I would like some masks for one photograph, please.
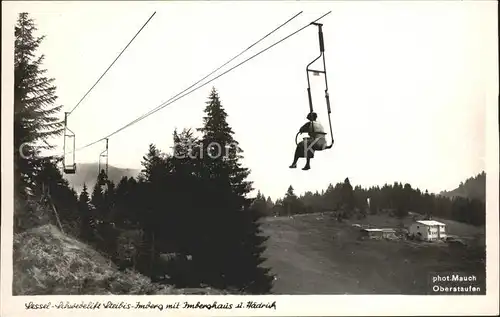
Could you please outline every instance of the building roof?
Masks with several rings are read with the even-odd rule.
[[[428,226],[445,226],[445,224],[434,220],[419,220],[418,223]]]
[[[391,228],[382,228],[381,230],[384,232],[396,232],[396,230]]]

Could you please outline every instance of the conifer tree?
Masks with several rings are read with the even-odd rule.
[[[343,218],[348,218],[352,212],[354,208],[355,204],[355,201],[354,192],[351,184],[349,178],[346,178],[342,186],[341,197],[342,204],[344,208]]]
[[[92,220],[92,234],[90,242],[97,248],[102,251],[107,252],[107,242],[106,233],[108,211],[105,196],[108,180],[105,172],[103,168],[98,175],[97,180],[94,186],[90,199],[90,204],[89,213]]]
[[[96,215],[100,221],[102,221],[105,207],[104,190],[106,189],[104,188],[107,183],[107,177],[105,171],[102,169],[98,175],[97,181],[95,184],[92,192],[90,201],[96,211]]]
[[[286,214],[289,216],[300,213],[302,211],[299,205],[299,201],[298,198],[294,192],[294,188],[290,185],[287,190],[287,191],[283,200],[283,205],[286,211]]]
[[[272,210],[273,206],[274,208],[274,203],[269,195],[266,200],[267,208],[269,211]]]
[[[163,153],[153,144],[149,144],[148,153],[143,158],[142,164],[143,168],[141,172],[142,179],[146,181],[147,183],[151,183],[155,182],[155,177],[159,177],[162,173],[162,169],[165,167],[164,162],[165,162]]]
[[[170,171],[169,177],[167,183],[169,193],[168,197],[170,209],[167,216],[171,218],[170,223],[173,225],[171,229],[177,242],[176,251],[183,255],[188,255],[196,239],[203,222],[193,222],[200,204],[191,197],[202,197],[200,177],[202,173],[202,167],[200,153],[200,147],[197,139],[193,134],[191,130],[184,129],[181,133],[174,131],[173,137],[174,145],[172,154],[168,161],[168,167]],[[174,225],[176,223],[182,225]]]
[[[265,196],[259,190],[252,204],[252,208],[263,217],[267,216],[269,212],[268,205]]]
[[[144,231],[142,246],[138,258],[138,269],[144,274],[153,278],[153,272],[158,255],[158,251],[157,246],[160,233],[163,229],[161,219],[166,207],[163,201],[165,193],[163,187],[167,171],[167,167],[165,155],[153,144],[149,144],[148,152],[143,158],[142,164],[143,168],[140,175],[140,182],[138,185],[138,191],[139,199],[142,203],[138,217],[139,222]]]
[[[84,241],[89,242],[93,242],[93,231],[95,227],[95,220],[91,212],[90,199],[87,186],[84,184],[82,191],[79,196],[78,203],[78,212],[80,216],[80,236]]]
[[[175,129],[173,136],[174,146],[172,147],[173,153],[173,157],[177,167],[178,169],[181,165],[188,169],[192,169],[195,165],[192,164],[198,162],[195,160],[200,158],[200,146],[198,138],[195,137],[191,129],[184,129],[179,133]]]
[[[116,228],[115,219],[116,210],[115,207],[115,187],[113,182],[109,180],[106,175],[105,183],[106,182],[102,197],[103,199],[103,205],[100,211],[101,215],[100,216],[102,220],[98,227],[98,231],[103,240],[101,245],[101,249],[105,252],[114,260],[116,255],[117,247],[118,229]]]
[[[115,209],[115,199],[116,191],[114,182],[110,180],[109,180],[106,175],[106,183],[105,187],[103,191],[103,217],[106,222],[109,222],[114,223]]]
[[[54,79],[45,76],[46,70],[42,68],[44,54],[37,56],[37,51],[45,36],[38,37],[34,34],[37,30],[34,20],[29,17],[28,13],[20,13],[15,28],[14,77],[14,178],[16,192],[24,195],[27,187],[32,188],[37,173],[40,169],[40,159],[36,159],[41,150],[54,148],[46,142],[51,137],[62,135],[63,129],[61,119],[58,115],[62,105],[55,105],[57,98],[55,92],[57,88],[53,85]]]
[[[89,194],[88,193],[88,188],[85,182],[83,185],[83,187],[78,199],[78,203],[82,205],[81,206],[88,209],[89,208],[90,198]]]
[[[260,215],[251,208],[252,200],[246,196],[252,189],[252,183],[247,180],[250,170],[242,166],[240,161],[243,152],[234,138],[234,133],[227,121],[227,116],[217,92],[213,87],[206,106],[203,127],[197,130],[202,132],[201,142],[202,151],[200,160],[204,166],[201,176],[205,192],[201,200],[203,204],[199,219],[206,226],[199,231],[201,242],[192,260],[198,259],[198,271],[203,275],[199,278],[204,282],[215,287],[240,289],[250,293],[266,293],[270,291],[272,278],[269,274],[269,270],[260,266],[263,261],[262,255],[266,238],[261,235],[258,222]]]
[[[114,220],[117,226],[125,229],[133,226],[137,224],[137,218],[134,211],[135,211],[134,205],[137,203],[133,186],[132,182],[135,182],[134,178],[129,178],[124,175],[116,187],[115,194],[115,205]]]

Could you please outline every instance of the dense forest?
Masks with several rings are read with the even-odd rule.
[[[484,225],[485,219],[485,199],[454,196],[449,197],[430,193],[413,188],[409,183],[403,184],[399,182],[373,187],[367,189],[360,186],[352,186],[348,178],[343,182],[335,185],[330,184],[326,189],[320,192],[307,192],[299,196],[294,193],[293,186],[289,187],[283,198],[277,199],[274,203],[270,198],[259,192],[254,204],[260,213],[270,216],[279,216],[328,211],[336,211],[338,220],[354,217],[363,217],[369,214],[387,213],[391,216],[404,218],[411,212],[430,218],[435,217],[454,220],[475,225]],[[484,182],[484,171],[473,179],[482,177]]]
[[[152,143],[144,154],[141,174],[136,177],[125,176],[117,183],[111,181],[102,169],[93,188],[84,187],[78,195],[61,173],[59,157],[41,157],[41,150],[53,148],[48,143],[51,137],[62,135],[61,106],[56,104],[57,98],[54,80],[45,76],[46,71],[42,66],[44,55],[37,56],[37,50],[44,37],[35,37],[36,23],[25,13],[21,13],[15,29],[15,51],[14,158],[16,201],[14,216],[16,233],[47,223],[52,223],[60,227],[63,232],[89,244],[108,257],[122,269],[132,268],[153,279],[180,287],[208,286],[256,294],[270,293],[273,278],[269,268],[263,267],[266,237],[262,236],[260,225],[262,217],[278,215],[289,215],[322,211],[336,211],[338,220],[378,213],[388,210],[396,217],[404,217],[409,211],[480,225],[485,222],[485,204],[482,200],[457,197],[452,199],[414,189],[411,185],[398,183],[365,189],[351,185],[347,178],[344,183],[330,186],[320,193],[307,192],[298,198],[291,185],[284,197],[274,202],[259,192],[256,198],[249,198],[253,183],[247,180],[250,170],[241,165],[242,152],[227,121],[227,114],[214,87],[209,94],[202,126],[196,130],[172,131],[173,148],[165,152]],[[22,156],[19,150],[22,144],[30,144],[23,148]],[[223,148],[224,155],[215,154]]]
[[[453,190],[449,191],[444,191],[440,193],[440,195],[452,198],[455,197],[462,197],[472,199],[476,199],[480,200],[484,202],[486,201],[486,174],[484,171],[473,177],[468,178],[465,182],[461,182],[457,188]]]

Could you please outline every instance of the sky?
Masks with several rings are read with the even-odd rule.
[[[302,171],[303,158],[296,169],[289,169],[295,148],[295,134],[303,123],[308,112],[306,65],[319,54],[317,29],[311,26],[209,84],[110,138],[109,143],[109,164],[119,167],[138,168],[150,142],[169,152],[174,129],[201,127],[204,107],[213,86],[217,89],[236,138],[244,152],[244,165],[251,169],[250,179],[256,188],[275,199],[283,195],[291,184],[297,194],[324,189],[349,177],[351,184],[365,187],[398,181],[432,192],[455,189],[460,182],[485,170],[487,98],[493,94],[498,95],[497,76],[497,17],[495,1],[448,2],[430,1],[343,2],[339,1],[241,2],[72,2],[35,2],[12,4],[18,12],[29,12],[45,39],[39,49],[45,56],[44,66],[57,85],[58,102],[67,111],[73,108],[155,10],[154,17],[95,88],[69,117],[68,126],[75,132],[77,148],[102,138],[185,89],[300,11],[301,15],[222,70],[216,75],[286,36],[327,12],[333,11],[322,20],[335,145],[329,150],[316,153],[309,171]],[[328,125],[322,76],[312,78],[313,102],[321,123]],[[76,163],[96,162],[104,146],[102,142],[76,153]],[[53,141],[61,150],[62,139]]]

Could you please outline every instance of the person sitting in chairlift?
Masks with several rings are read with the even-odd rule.
[[[308,122],[301,127],[298,134],[304,133],[308,133],[309,137],[305,137],[302,141],[298,143],[295,151],[294,158],[293,162],[290,168],[295,168],[299,158],[304,157],[306,158],[306,163],[302,170],[310,170],[310,159],[314,157],[314,152],[324,150],[327,144],[326,139],[326,133],[323,127],[320,123],[316,121],[318,115],[314,112],[312,112],[307,115]]]

